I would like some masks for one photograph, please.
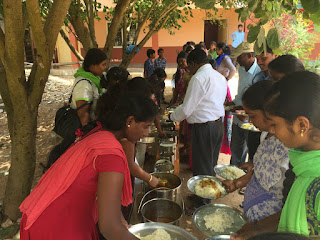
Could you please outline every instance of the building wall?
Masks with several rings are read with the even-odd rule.
[[[153,35],[150,39],[135,57],[132,59],[131,63],[143,63],[147,57],[146,52],[150,47],[157,51],[158,48],[163,48],[165,52],[165,56],[169,63],[175,63],[176,61],[177,52],[181,51],[184,44],[188,41],[193,41],[197,43],[204,40],[204,21],[209,19],[206,16],[206,10],[194,9],[193,12],[194,17],[189,19],[189,21],[181,24],[182,28],[180,30],[176,30],[174,35],[170,35],[168,31],[163,29]],[[234,9],[226,10],[220,8],[216,16],[217,19],[221,19],[223,24],[219,30],[219,38],[215,41],[227,41],[227,44],[231,45],[231,39],[230,37],[231,33],[237,30],[238,23],[238,16],[234,11]],[[99,48],[103,48],[105,44],[107,33],[107,21],[105,20],[103,12],[99,12],[100,21],[95,22],[96,37]],[[70,54],[70,58],[64,57],[59,59],[59,62],[68,60],[77,61],[69,49],[67,51],[64,45],[59,44],[59,52],[62,56],[67,55],[66,53]],[[120,63],[122,56],[122,47],[115,46],[111,58],[111,62],[116,63]],[[77,49],[78,46],[78,51],[84,54],[83,47],[79,44],[75,44],[76,40],[70,33],[69,36]],[[139,38],[139,42],[145,35],[142,31]],[[110,0],[105,0],[108,7]]]

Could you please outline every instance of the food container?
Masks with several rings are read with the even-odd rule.
[[[139,236],[144,237],[151,234],[156,230],[159,229],[163,229],[169,234],[170,234],[171,239],[180,240],[198,240],[198,238],[197,238],[187,231],[186,230],[174,225],[162,223],[152,223],[148,222],[150,223],[142,223],[134,225],[129,228],[129,231],[133,234],[138,235],[139,233]]]
[[[162,172],[173,173],[174,171],[174,166],[170,160],[166,159],[161,159],[157,161],[155,165],[155,172]]]
[[[169,120],[164,120],[160,121],[161,126],[164,131],[173,131],[175,130],[175,126],[174,122],[173,122]]]
[[[178,225],[179,221],[183,213],[183,206],[181,206],[177,203],[171,200],[163,198],[155,198],[145,202],[142,206],[140,211],[142,215],[144,222],[156,222],[167,223],[171,224]]]
[[[166,152],[164,153],[160,153],[159,156],[160,154],[160,159],[162,159],[169,160],[173,165],[174,161],[175,163],[176,157],[175,153],[171,152]]]
[[[177,141],[178,137],[177,139],[178,133],[175,131],[164,131],[165,135],[166,133],[167,138],[161,138],[160,136],[160,139],[164,139],[177,143]]]
[[[160,154],[171,153],[171,152],[175,153],[176,151],[176,147],[177,143],[173,141],[170,141],[166,139],[165,140],[161,140],[160,142],[160,146],[159,150]]]
[[[159,185],[160,191],[163,190],[170,189],[179,194],[180,193],[180,189],[182,184],[182,180],[176,175],[171,173],[159,172],[155,172],[157,173],[152,173],[150,174],[158,178],[162,184],[163,185]],[[149,185],[144,185],[147,186],[146,192],[151,190],[153,189],[150,189]]]

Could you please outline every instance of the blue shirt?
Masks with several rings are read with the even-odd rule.
[[[154,66],[153,61],[149,58],[145,61],[144,65],[144,69],[146,72],[146,77],[149,78],[154,72]]]
[[[154,67],[155,69],[160,68],[164,70],[165,70],[167,60],[168,59],[164,58],[161,60],[160,58],[156,58],[158,59],[155,59],[154,63]]]
[[[236,31],[231,34],[231,38],[233,41],[232,46],[233,48],[237,48],[241,43],[245,41],[245,34],[242,30],[242,32]]]
[[[242,97],[244,93],[250,86],[259,81],[264,80],[265,77],[264,74],[260,74],[261,70],[257,63],[257,59],[256,58],[253,64],[247,72],[244,67],[240,66],[238,72],[239,72],[239,76],[238,93],[233,101],[234,102],[236,106],[242,106]],[[236,125],[240,126],[244,123],[241,121],[236,117],[233,118],[233,123],[238,124]]]

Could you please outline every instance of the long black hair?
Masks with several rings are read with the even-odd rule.
[[[83,62],[82,67],[86,72],[90,72],[89,69],[90,66],[93,65],[98,65],[103,61],[107,59],[107,57],[105,53],[101,50],[97,48],[92,48],[87,51],[89,52],[87,52]]]
[[[223,53],[230,55],[231,54],[231,50],[230,49],[228,45],[227,47],[227,44],[223,42],[219,42],[216,46],[216,48],[218,48],[222,49]]]
[[[281,117],[288,121],[289,123],[293,123],[297,117],[302,116],[306,117],[314,127],[320,129],[320,76],[314,73],[307,71],[302,72],[297,72],[289,74],[285,76],[279,81],[274,84],[270,92],[267,97],[265,107],[264,105],[265,111],[273,115]]]
[[[114,86],[116,88],[105,93],[99,98],[100,102],[97,109],[96,113],[97,119],[105,130],[117,131],[122,129],[125,127],[126,121],[129,116],[133,116],[136,122],[141,122],[150,121],[156,116],[157,112],[157,108],[154,102],[149,98],[140,94],[130,94],[126,93],[121,96],[121,88]],[[63,139],[61,143],[55,146],[49,154],[47,164],[41,166],[44,168],[44,172],[73,144],[76,138],[75,133]],[[97,121],[92,121],[80,129],[84,136],[97,126]]]
[[[272,87],[272,82],[269,80],[264,80],[256,83],[249,87],[244,93],[242,97],[242,101],[245,106],[252,110],[264,110],[264,107],[265,99]]]
[[[295,72],[305,71],[305,68],[302,62],[296,57],[292,55],[281,55],[283,56],[279,56],[273,60],[268,64],[268,68],[277,72],[277,73],[281,73],[286,75],[290,73]]]

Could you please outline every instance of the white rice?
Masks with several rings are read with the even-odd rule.
[[[223,177],[229,180],[232,180],[237,179],[241,177],[246,174],[243,170],[235,166],[230,166],[223,168],[221,171],[223,175]]]
[[[221,233],[225,232],[225,230],[229,228],[233,225],[234,221],[232,217],[226,212],[224,210],[218,209],[215,212],[209,215],[206,215],[204,218],[206,228],[211,230],[215,232],[219,232]]]
[[[171,237],[169,233],[168,233],[163,229],[159,229],[155,230],[152,234],[142,237],[140,237],[140,234],[138,234],[135,236],[141,240],[171,240]]]
[[[195,194],[201,197],[210,199],[217,198],[226,193],[225,189],[217,182],[216,183],[216,189],[210,186],[201,187],[201,181],[198,181],[195,187]],[[207,178],[202,179],[205,180],[207,180]]]

